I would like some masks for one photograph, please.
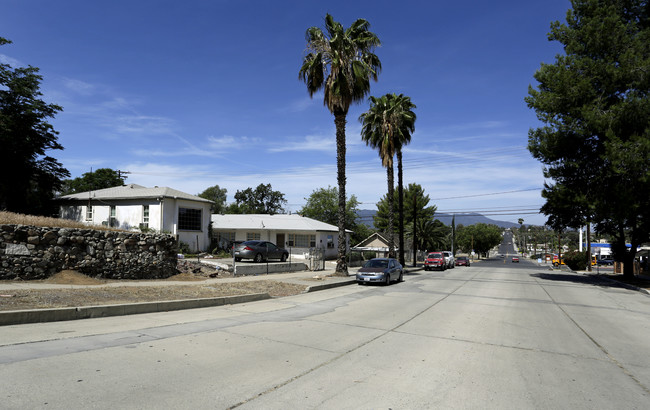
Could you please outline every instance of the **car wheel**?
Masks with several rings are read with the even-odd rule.
[[[398,282],[403,282],[403,271],[400,271],[400,276],[399,274]]]
[[[261,253],[259,253],[255,255],[254,262],[258,263],[262,262],[263,259]]]
[[[385,281],[384,285],[389,286],[391,282],[390,278],[390,274],[386,274]]]
[[[281,258],[281,262],[285,262],[287,259],[287,254],[282,254]]]

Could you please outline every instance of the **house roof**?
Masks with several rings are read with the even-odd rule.
[[[338,232],[338,227],[306,217],[301,216],[297,214],[277,214],[273,215],[265,214],[212,214],[211,218],[213,229],[218,229],[222,230],[229,229],[272,230],[295,231],[313,231]],[[346,230],[350,234],[352,231]]]
[[[200,202],[212,203],[212,201],[193,195],[167,187],[159,187],[149,188],[135,184],[129,184],[129,185],[114,187],[98,190],[82,192],[63,196],[59,199],[64,200],[82,200],[86,201],[90,199],[114,200],[121,199],[162,198],[173,198],[190,200]]]
[[[355,248],[359,248],[372,247],[374,248],[379,247],[388,247],[389,243],[387,238],[381,233],[375,232],[355,246]]]

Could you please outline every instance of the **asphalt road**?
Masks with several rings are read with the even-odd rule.
[[[278,299],[205,309],[74,321],[0,327],[0,409],[152,408],[332,409],[469,408],[522,409],[647,409],[650,397],[650,296],[614,286],[587,276],[552,271],[525,260],[518,264],[496,259],[440,272],[417,272],[390,286],[350,286]]]

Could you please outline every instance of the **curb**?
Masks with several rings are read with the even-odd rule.
[[[256,294],[209,298],[182,300],[147,302],[119,305],[108,305],[44,309],[21,310],[0,312],[0,326],[32,323],[62,321],[136,314],[151,313],[218,306],[270,299],[269,293]]]
[[[650,291],[646,289],[642,288],[622,282],[597,274],[585,274],[588,276],[595,277],[605,281],[608,282],[616,284],[629,290],[634,290],[645,294],[650,295]]]
[[[324,284],[309,286],[305,292],[306,293],[334,288],[348,285],[355,284],[356,283],[356,279],[351,279],[349,280],[336,282]]]

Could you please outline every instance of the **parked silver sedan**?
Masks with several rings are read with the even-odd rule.
[[[240,261],[243,259],[252,259],[257,263],[270,259],[279,259],[283,262],[287,260],[289,254],[287,250],[279,247],[272,243],[267,241],[252,240],[243,242],[234,246],[234,253],[235,261]]]
[[[382,283],[389,286],[392,281],[402,282],[403,278],[403,267],[395,258],[375,258],[365,262],[356,275],[356,280],[358,284],[377,283]]]

